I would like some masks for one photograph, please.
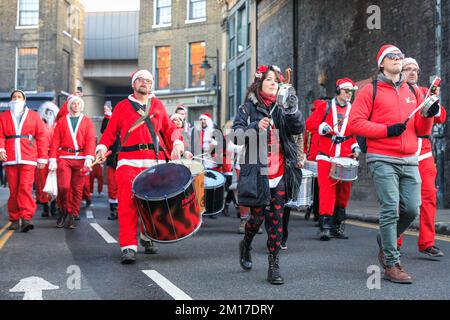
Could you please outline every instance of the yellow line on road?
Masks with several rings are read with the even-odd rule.
[[[8,240],[14,232],[14,230],[11,230],[7,232],[0,238],[0,250],[2,249]]]
[[[10,220],[7,224],[0,229],[0,236],[4,231],[4,230],[10,226],[11,224]]]
[[[346,223],[352,225],[367,228],[378,230],[379,229],[378,225],[369,223],[361,222],[353,220],[347,220]],[[445,235],[436,235],[435,238],[437,240],[443,241],[450,242],[450,237]],[[409,230],[404,233],[407,235],[414,236],[418,236],[419,234],[417,231],[413,231]]]

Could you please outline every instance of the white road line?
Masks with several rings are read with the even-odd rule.
[[[93,212],[91,209],[87,209],[86,212],[86,218],[89,219],[94,219]]]
[[[104,239],[107,243],[117,243],[117,241],[105,230],[97,223],[90,223],[90,224]]]
[[[194,300],[166,278],[159,273],[155,270],[143,270],[141,271],[145,274],[161,287],[164,290],[176,300]]]

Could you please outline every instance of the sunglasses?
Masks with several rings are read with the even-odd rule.
[[[402,60],[403,58],[404,60],[405,55],[402,53],[389,53],[385,55],[385,57],[391,60],[398,59]]]
[[[136,80],[143,83],[148,84],[152,82],[150,79],[145,79],[141,77],[138,77]]]
[[[353,89],[340,89],[343,90],[345,93],[350,94],[348,93],[353,93],[356,91]]]

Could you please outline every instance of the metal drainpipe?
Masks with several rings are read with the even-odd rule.
[[[298,38],[297,40],[298,34],[298,5],[297,1],[293,1],[293,24],[292,22],[293,30],[292,34],[293,36],[293,56],[292,77],[292,84],[297,90],[298,64]]]
[[[436,158],[437,176],[436,180],[437,186],[437,203],[439,208],[442,208],[444,204],[445,184],[444,174],[445,168],[445,137],[444,132],[445,128],[445,124],[438,124],[433,126],[432,137],[433,150]],[[442,11],[441,0],[435,0],[435,31],[436,43],[435,62],[436,60],[435,69],[437,75],[441,76],[441,61],[442,39]]]

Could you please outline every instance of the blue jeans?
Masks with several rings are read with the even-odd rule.
[[[379,225],[386,265],[390,268],[400,261],[400,255],[397,246],[397,239],[410,225],[419,214],[421,202],[420,194],[421,186],[421,181],[418,166],[404,165],[395,164],[379,161],[368,163],[369,172],[374,182],[375,187],[380,205],[380,214]]]

